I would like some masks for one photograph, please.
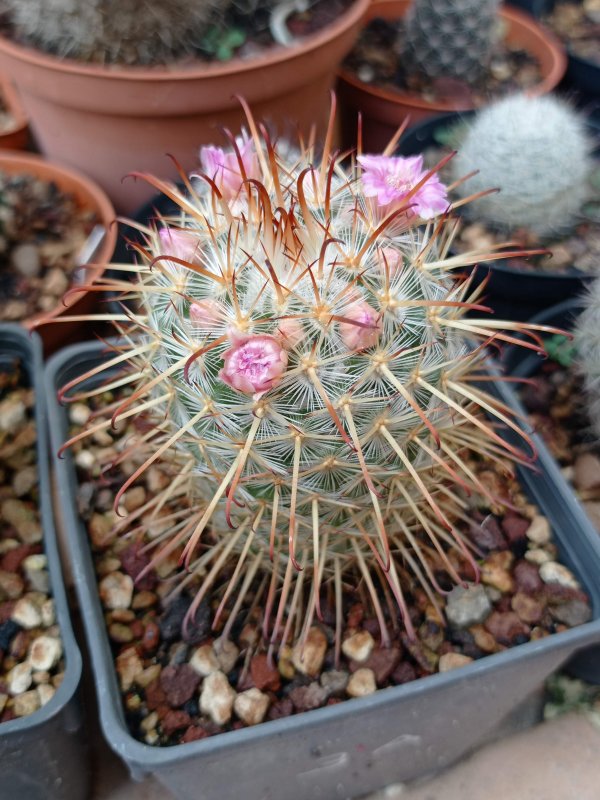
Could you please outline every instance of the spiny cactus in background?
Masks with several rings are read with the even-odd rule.
[[[154,421],[132,446],[141,465],[118,491],[114,506],[158,457],[178,459],[177,479],[132,517],[143,527],[176,491],[194,498],[194,508],[150,544],[156,549],[153,566],[176,553],[200,583],[190,616],[210,590],[222,599],[217,618],[228,601],[237,597],[224,633],[232,626],[243,599],[263,573],[264,630],[275,644],[294,630],[302,642],[319,607],[322,587],[335,594],[338,613],[344,585],[362,585],[380,621],[383,641],[389,641],[379,596],[395,597],[408,631],[413,633],[401,586],[407,568],[418,577],[433,604],[440,570],[459,582],[452,549],[474,566],[470,546],[455,524],[466,518],[465,490],[494,503],[499,500],[473,469],[473,457],[524,461],[525,454],[499,436],[495,422],[516,428],[509,409],[476,385],[488,342],[513,342],[523,326],[477,316],[483,309],[470,294],[470,280],[454,272],[479,260],[501,258],[500,252],[448,255],[455,224],[443,216],[448,206],[445,187],[422,167],[422,157],[360,156],[348,167],[331,151],[333,112],[323,154],[317,159],[311,150],[277,149],[248,112],[250,134],[230,140],[230,150],[207,146],[201,150],[202,173],[186,181],[187,192],[145,175],[181,208],[179,215],[145,231],[145,245],[139,247],[138,284],[101,278],[92,288],[114,290],[136,298],[140,308],[116,321],[126,340],[103,368],[112,386],[130,386],[133,394],[112,410],[115,425],[140,413]],[[65,386],[61,396],[72,401],[103,395],[104,388],[86,391],[87,374]],[[110,425],[94,418],[89,428],[66,444],[65,448]],[[112,372],[125,363],[129,370],[121,379]],[[535,338],[524,345],[539,351]]]
[[[25,0],[2,0],[2,8],[8,12],[17,36],[42,50],[66,57],[89,61],[147,64],[168,61],[190,52],[197,46],[211,13],[221,5],[220,0]]]
[[[591,284],[585,300],[585,310],[579,315],[575,328],[575,337],[574,342],[577,355],[577,364],[583,377],[586,396],[586,403],[588,415],[595,435],[600,441],[600,279],[596,278]]]
[[[400,43],[403,66],[408,74],[418,74],[430,79],[450,77],[462,80],[470,84],[476,83],[486,68],[496,33],[497,12],[500,0],[414,0],[407,14],[405,26]]]
[[[478,169],[477,174],[459,187],[459,192],[477,192],[495,187],[500,189],[499,193],[487,194],[468,205],[468,213],[474,218],[506,232],[524,227],[541,236],[549,236],[568,229],[576,220],[587,194],[587,182],[591,167],[590,144],[583,119],[564,101],[554,96],[532,97],[518,94],[502,100],[479,111],[473,123],[469,125],[452,166],[455,179]]]

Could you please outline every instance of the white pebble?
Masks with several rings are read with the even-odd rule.
[[[14,607],[11,615],[11,619],[25,629],[32,629],[42,625],[42,616],[39,606],[26,596],[17,601]]]
[[[544,516],[540,515],[536,515],[533,519],[526,533],[527,538],[535,544],[538,545],[544,545],[549,543],[551,539],[551,531],[548,519]]]
[[[128,575],[117,571],[107,575],[100,581],[99,588],[99,593],[104,607],[112,610],[129,608],[133,597],[134,584],[133,579]]]
[[[549,561],[541,565],[539,572],[540,576],[545,583],[555,583],[570,588],[579,589],[580,585],[571,571],[563,565],[556,562]]]
[[[230,685],[225,675],[220,670],[212,673],[204,679],[200,696],[200,707],[203,714],[207,714],[217,725],[224,725],[231,719],[236,692]]]
[[[342,650],[344,654],[348,658],[355,661],[362,662],[368,659],[374,647],[374,639],[368,631],[364,630],[352,635],[343,641],[342,646]]]
[[[38,698],[40,702],[40,706],[46,705],[52,698],[56,694],[56,689],[52,686],[48,684],[42,684],[37,687]]]
[[[234,702],[234,710],[239,719],[247,725],[254,725],[262,722],[266,714],[270,701],[268,696],[256,688],[252,688],[237,695]]]
[[[374,673],[371,669],[361,668],[352,674],[348,682],[346,689],[347,694],[353,697],[362,697],[374,693],[377,687]]]
[[[20,695],[14,698],[13,705],[13,711],[17,717],[23,717],[31,714],[40,708],[40,698],[37,690],[31,690]]]
[[[207,644],[199,647],[195,650],[190,659],[189,663],[192,668],[198,674],[205,677],[220,669],[219,661],[213,649],[212,645]]]
[[[30,646],[28,660],[32,669],[42,671],[49,670],[57,664],[62,655],[62,645],[60,640],[50,636],[42,635],[33,640]]]
[[[13,696],[21,694],[29,689],[32,682],[32,667],[26,662],[15,665],[9,673],[7,679],[7,684],[8,692]]]

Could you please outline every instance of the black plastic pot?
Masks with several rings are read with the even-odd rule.
[[[567,89],[571,89],[581,94],[581,100],[585,102],[595,99],[600,99],[600,65],[574,54],[567,46],[568,63],[566,73],[561,86]],[[555,0],[508,0],[508,4],[520,8],[539,20],[551,12],[555,4]]]
[[[594,275],[573,271],[557,274],[546,271],[525,271],[515,268],[504,262],[493,262],[488,265],[483,264],[477,268],[474,285],[479,285],[486,279],[485,301],[494,311],[499,318],[522,321],[528,320],[534,315],[568,298],[577,297]],[[440,131],[463,120],[467,121],[473,116],[473,112],[445,114],[423,122],[409,129],[401,141],[397,151],[400,155],[407,156],[419,154],[429,147],[440,146],[437,136]],[[594,135],[599,135],[593,123],[590,127]]]
[[[41,339],[35,334],[30,335],[17,325],[0,325],[0,369],[10,369],[16,359],[20,360],[35,391],[35,416],[38,434],[37,444],[39,484],[44,551],[47,557],[51,588],[62,639],[66,667],[63,681],[50,702],[31,715],[0,724],[0,800],[83,800],[88,797],[90,777],[89,760],[85,738],[82,731],[82,716],[79,695],[79,686],[82,666],[80,653],[73,635],[59,557],[52,510],[47,438],[47,416],[44,392]]]
[[[523,487],[551,521],[562,561],[574,572],[591,598],[594,619],[583,626],[483,658],[466,667],[377,692],[373,695],[175,747],[156,749],[133,739],[127,728],[102,608],[98,598],[94,568],[85,527],[76,510],[76,472],[69,452],[64,460],[55,459],[61,507],[67,533],[67,542],[100,699],[100,721],[107,741],[129,767],[134,779],[151,773],[181,800],[216,800],[243,795],[246,800],[291,800],[355,798],[393,782],[412,780],[443,768],[494,737],[513,729],[520,712],[539,693],[546,678],[569,662],[578,676],[600,681],[600,542],[540,441],[540,472],[522,471]],[[67,416],[55,400],[57,388],[105,359],[101,346],[92,343],[72,347],[56,355],[46,368],[46,392],[50,400],[50,424],[54,453],[66,438]],[[509,392],[500,385],[502,397],[512,402]]]

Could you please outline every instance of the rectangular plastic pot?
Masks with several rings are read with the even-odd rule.
[[[430,676],[405,685],[381,690],[370,696],[170,748],[154,748],[136,741],[127,730],[86,532],[75,508],[76,476],[71,456],[55,462],[70,554],[100,699],[100,718],[105,737],[137,779],[151,773],[181,800],[213,800],[241,796],[246,800],[294,800],[354,798],[392,783],[410,781],[448,765],[513,724],[521,706],[540,690],[546,678],[591,644],[579,666],[587,677],[600,676],[600,592],[597,585],[600,572],[600,541],[582,514],[540,442],[540,472],[522,472],[523,486],[551,521],[562,560],[573,570],[591,598],[594,619],[583,626],[483,658],[456,671]],[[55,453],[67,435],[66,412],[52,399],[65,382],[97,364],[103,358],[101,345],[87,344],[69,348],[55,356],[46,368],[46,381],[53,449]]]
[[[35,417],[37,428],[38,474],[44,551],[47,557],[51,591],[55,604],[57,621],[60,628],[65,658],[65,673],[63,681],[51,700],[32,715],[0,724],[0,800],[83,800],[88,796],[90,771],[87,747],[82,731],[82,716],[79,695],[79,687],[82,667],[81,658],[72,630],[54,526],[48,457],[47,416],[44,392],[41,339],[16,325],[0,325],[0,371],[8,368],[19,358],[35,392]]]

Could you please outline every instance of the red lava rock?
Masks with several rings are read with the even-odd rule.
[[[391,676],[392,682],[397,685],[399,685],[413,681],[418,677],[414,666],[407,661],[402,661],[394,670]]]
[[[278,691],[281,685],[281,679],[279,671],[275,665],[269,666],[266,654],[258,654],[253,657],[250,664],[250,672],[254,686],[262,691],[265,690]]]
[[[144,591],[152,590],[156,586],[157,580],[157,576],[153,570],[144,576],[141,580],[137,581],[137,576],[147,567],[151,560],[150,554],[141,552],[144,544],[140,541],[136,541],[120,553],[121,564],[123,570],[135,581],[137,590]]]
[[[517,592],[513,597],[511,601],[511,606],[513,610],[519,617],[522,621],[531,624],[536,624],[541,621],[544,611],[544,605],[531,596],[521,592]]]
[[[495,517],[489,514],[480,524],[471,524],[471,537],[473,541],[479,548],[485,552],[500,550],[505,550],[507,547],[507,542]]]
[[[539,574],[539,569],[536,565],[525,560],[522,560],[517,563],[513,571],[513,575],[516,587],[518,590],[527,594],[533,594],[542,590],[544,584]]]
[[[181,743],[186,743],[202,739],[207,738],[209,734],[202,728],[195,725],[191,725],[185,732],[180,739]]]
[[[549,604],[554,605],[576,600],[580,601],[584,603],[589,603],[588,598],[582,590],[555,583],[544,584],[543,594]]]
[[[341,698],[331,697],[327,700],[326,706],[330,706],[338,704],[344,701]]]
[[[15,600],[11,600],[0,603],[0,624],[4,623],[11,618],[16,602]]]
[[[0,717],[0,723],[7,722],[14,720],[16,717],[12,709],[5,709],[1,716]]]
[[[528,638],[530,633],[530,627],[520,620],[516,613],[511,611],[503,612],[493,611],[485,621],[484,626],[500,644],[511,645],[516,637],[524,636]]]
[[[293,703],[289,696],[273,703],[269,708],[267,714],[267,720],[274,720],[290,716],[293,712]]]
[[[299,686],[290,691],[289,697],[292,701],[295,708],[299,711],[305,711],[314,709],[324,705],[328,697],[327,690],[321,686],[318,682],[314,681],[307,686]]]
[[[347,617],[346,623],[348,628],[358,628],[361,624],[364,617],[364,606],[360,603],[354,603],[350,608],[348,612]]]
[[[148,685],[145,690],[145,698],[147,707],[150,711],[155,710],[161,705],[166,703],[166,696],[165,692],[161,687],[159,678]]]
[[[366,630],[372,635],[374,639],[378,640],[381,635],[381,629],[379,623],[376,618],[368,618],[363,621],[362,627]]]
[[[507,513],[502,520],[501,526],[510,544],[514,544],[526,538],[526,533],[530,526],[531,521],[518,515]]]
[[[30,632],[21,630],[13,638],[10,645],[10,652],[11,656],[19,661],[25,658],[28,650],[31,639]]]
[[[150,621],[146,626],[144,630],[141,642],[142,649],[147,653],[152,652],[157,648],[160,641],[160,633],[158,625],[154,622]]]
[[[181,706],[193,696],[202,678],[187,664],[180,665],[170,665],[163,670],[160,677],[160,685],[164,692],[168,703],[175,708]]]
[[[137,619],[130,624],[130,629],[134,639],[141,639],[144,634],[144,626],[141,620]]]
[[[170,736],[176,731],[190,726],[192,720],[189,714],[182,710],[169,710],[168,712],[161,721],[161,727],[166,736]]]
[[[43,552],[39,545],[23,544],[7,552],[2,558],[0,562],[0,569],[10,572],[16,572],[19,568],[23,560],[30,555]]]
[[[401,650],[397,647],[384,648],[380,647],[375,647],[367,660],[361,663],[357,662],[350,662],[349,666],[350,672],[354,672],[360,668],[367,668],[372,670],[375,676],[376,683],[381,686],[387,682],[399,663],[401,658]]]

